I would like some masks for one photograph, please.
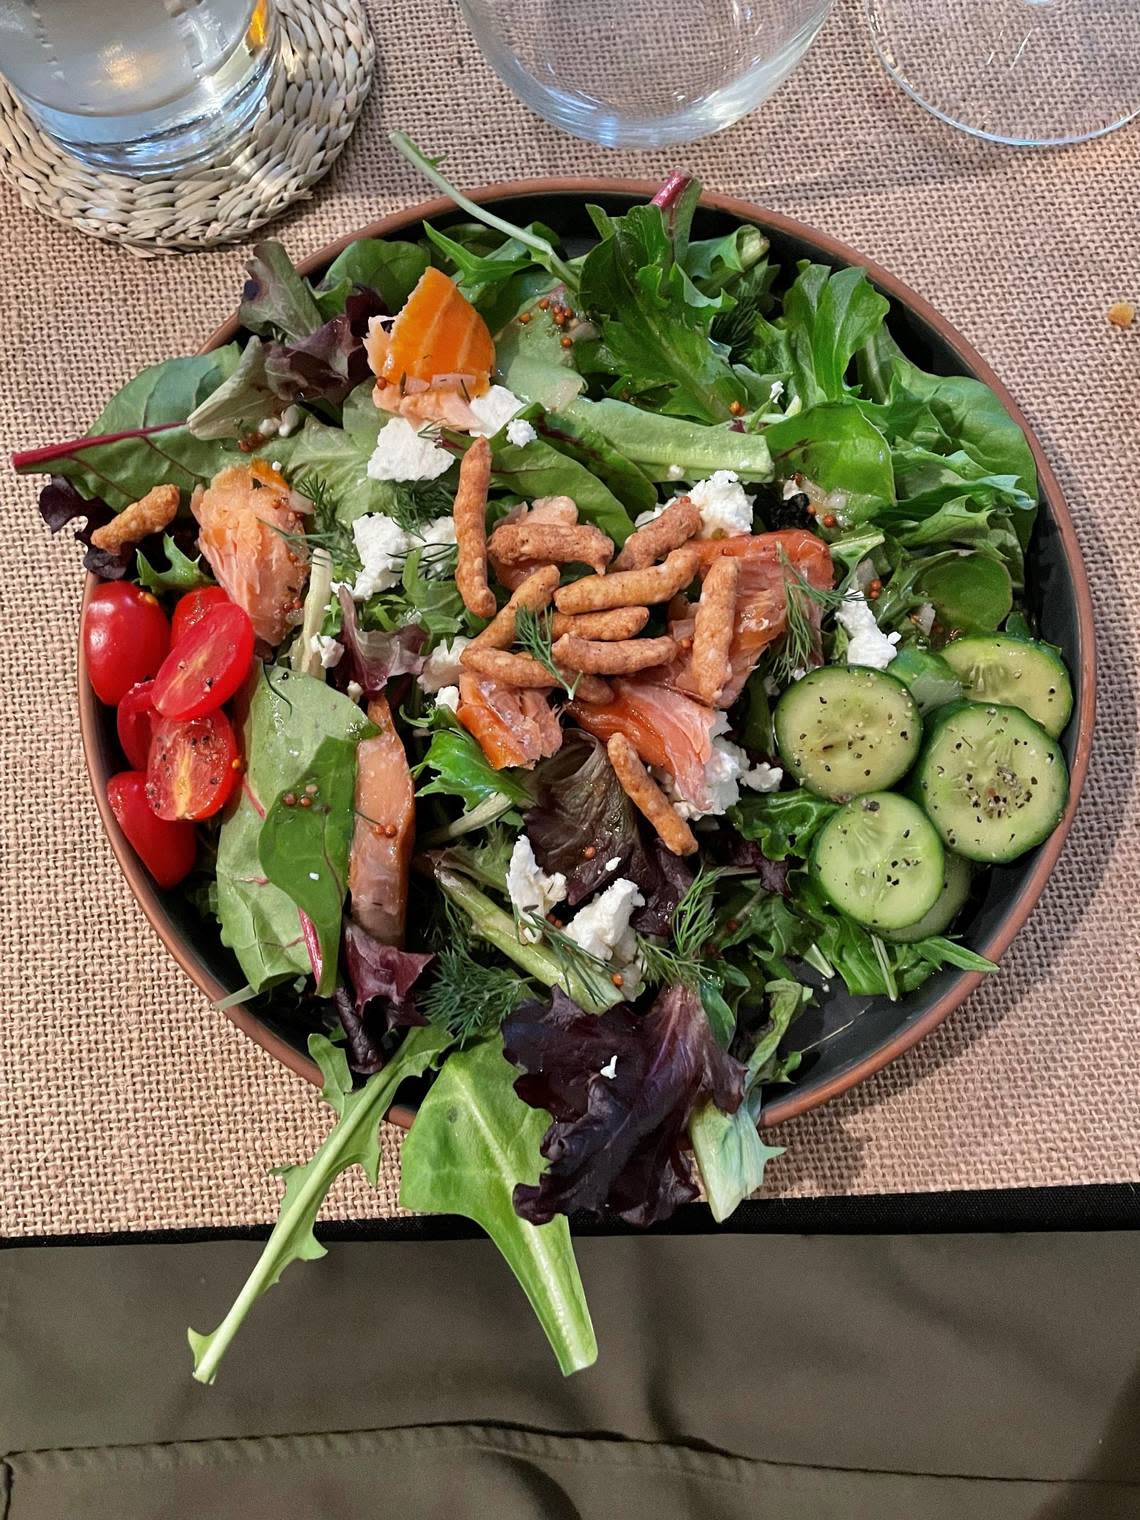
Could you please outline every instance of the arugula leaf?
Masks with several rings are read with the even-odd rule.
[[[338,1115],[335,1126],[310,1162],[279,1169],[286,1182],[278,1220],[259,1257],[258,1262],[220,1325],[208,1335],[188,1330],[188,1340],[194,1355],[193,1376],[202,1383],[212,1383],[227,1349],[252,1306],[292,1262],[317,1260],[327,1253],[314,1234],[318,1212],[333,1182],[344,1170],[359,1164],[373,1187],[377,1182],[380,1159],[379,1124],[403,1079],[421,1075],[437,1063],[453,1041],[446,1031],[429,1026],[412,1030],[387,1065],[355,1092],[345,1053],[320,1034],[310,1035],[309,1050],[325,1078],[322,1096]]]
[[[353,241],[334,260],[312,292],[323,318],[327,319],[344,311],[347,300],[358,286],[374,290],[381,298],[390,313],[398,313],[429,263],[428,253],[419,245],[398,240],[365,238]]]
[[[759,228],[744,223],[725,235],[703,240],[687,240],[683,252],[678,246],[676,231],[674,237],[678,260],[693,283],[704,296],[713,297],[726,289],[735,296],[740,276],[747,274],[759,267],[766,275],[768,267],[765,256],[770,248],[769,240]]]
[[[620,546],[632,531],[633,523],[621,502],[606,485],[581,463],[540,438],[521,447],[509,444],[501,434],[497,441],[492,441],[494,483],[526,500],[553,495],[567,495],[577,503],[580,519],[596,525]]]
[[[312,968],[300,926],[296,903],[268,878],[259,858],[260,837],[271,804],[311,767],[324,739],[358,742],[376,731],[356,705],[320,680],[278,667],[261,670],[235,719],[246,764],[242,788],[218,832],[217,905],[222,941],[234,951],[247,982],[257,991],[283,978],[309,974]]]
[[[775,472],[780,479],[801,473],[826,491],[839,490],[848,497],[843,515],[855,523],[872,518],[879,522],[882,510],[895,504],[895,489],[891,452],[885,439],[853,402],[826,402],[806,409],[767,427],[762,435],[771,453]]]
[[[420,1212],[461,1214],[477,1222],[494,1241],[529,1300],[566,1376],[595,1362],[597,1347],[565,1217],[537,1227],[519,1218],[512,1203],[516,1184],[536,1182],[543,1165],[538,1149],[550,1116],[525,1104],[514,1092],[515,1071],[504,1058],[501,1039],[495,1035],[449,1057],[421,1106],[402,1152],[401,1205]]]
[[[424,222],[424,231],[429,241],[458,274],[456,283],[466,299],[474,304],[489,289],[530,268],[532,262],[530,254],[519,240],[509,237],[488,254],[476,252]]]
[[[784,860],[793,855],[806,858],[816,833],[838,809],[838,805],[815,796],[802,787],[794,790],[746,796],[727,810],[729,822],[745,838],[757,842],[770,860]]]
[[[733,470],[744,482],[771,481],[774,469],[766,437],[758,433],[747,433],[663,415],[612,398],[594,402],[580,396],[558,414],[555,425],[583,426],[608,439],[610,443],[654,481],[676,480],[678,470],[684,480],[698,480],[720,469]]]
[[[228,464],[245,458],[224,442],[196,438],[184,424],[193,410],[233,374],[239,361],[240,347],[234,343],[202,355],[172,359],[142,370],[112,398],[83,439],[47,451],[35,450],[26,458],[13,458],[20,473],[47,472],[70,479],[85,497],[100,497],[116,511],[143,497],[154,485],[171,483],[188,492]],[[107,435],[129,435],[104,441]],[[143,429],[155,430],[140,437]]]
[[[310,763],[298,774],[290,790],[279,795],[268,810],[258,840],[258,856],[268,881],[285,893],[311,921],[317,933],[321,962],[315,969],[318,997],[330,997],[335,986],[342,910],[347,891],[348,860],[355,819],[353,806],[357,765],[357,740],[330,738],[322,739]]]
[[[674,247],[659,206],[637,205],[611,221],[611,235],[588,251],[581,266],[580,302],[601,325],[606,349],[624,386],[640,394],[652,394],[661,412],[710,423],[730,420],[733,402],[743,406],[747,398],[741,382],[730,366],[726,351],[711,338],[711,324],[722,303],[701,294],[676,261]]]
[[[322,325],[324,318],[306,282],[297,272],[287,252],[278,241],[269,239],[256,244],[246,267],[249,275],[239,308],[239,317],[243,326],[260,335],[283,336],[295,341],[305,338]]]
[[[140,584],[157,595],[170,591],[185,592],[213,584],[211,577],[201,569],[200,556],[190,559],[168,533],[163,538],[163,549],[168,562],[165,570],[156,570],[139,550],[136,555],[137,577]]]

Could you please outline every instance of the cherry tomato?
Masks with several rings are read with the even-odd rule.
[[[202,717],[185,720],[158,718],[153,731],[146,774],[146,796],[157,818],[172,821],[181,819],[202,820],[219,811],[229,797],[240,776],[241,764],[233,730],[225,714],[219,710]]]
[[[248,673],[253,659],[254,639],[253,626],[247,613],[232,602],[211,607],[192,625],[166,657],[157,673],[153,695],[155,709],[162,717],[184,719],[200,717],[221,707],[240,688]]]
[[[165,888],[173,887],[190,873],[195,863],[196,845],[194,824],[186,821],[168,822],[155,816],[146,798],[146,777],[141,771],[133,770],[117,774],[107,782],[107,797],[115,817],[128,841],[158,885]]]
[[[85,613],[82,632],[88,677],[99,699],[109,705],[116,705],[132,686],[155,675],[167,656],[170,645],[170,625],[156,598],[138,586],[122,581],[103,583],[92,594]]]
[[[120,746],[130,766],[137,770],[146,770],[152,732],[157,716],[154,710],[152,698],[153,680],[148,680],[133,686],[124,696],[118,706],[116,724]]]
[[[190,628],[200,620],[208,610],[215,606],[227,603],[229,599],[225,591],[219,586],[210,586],[187,593],[180,598],[173,612],[171,641],[172,647],[177,644]]]

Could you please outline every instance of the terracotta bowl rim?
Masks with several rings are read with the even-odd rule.
[[[988,958],[999,959],[1027,920],[1055,866],[1072,825],[1088,771],[1095,713],[1095,631],[1090,587],[1073,521],[1056,475],[1020,406],[983,357],[931,304],[886,269],[847,244],[800,221],[741,198],[706,191],[700,204],[811,244],[833,262],[864,267],[875,285],[930,325],[968,372],[989,385],[1025,432],[1037,466],[1041,495],[1061,540],[1077,610],[1077,649],[1067,652],[1079,668],[1080,695],[1073,716],[1076,732],[1068,801],[1062,820],[1043,846],[998,928],[979,949]],[[81,640],[78,677],[81,734],[86,763],[103,825],[132,892],[169,953],[213,1003],[229,993],[199,958],[191,942],[169,925],[161,897],[119,829],[105,797],[106,772],[100,764],[98,735],[104,719],[86,676]],[[794,1089],[764,1107],[760,1125],[769,1127],[799,1115],[852,1088],[905,1052],[944,1020],[980,983],[984,974],[962,972],[921,1016],[858,1062],[819,1087],[799,1092]],[[564,177],[490,183],[467,193],[476,202],[548,195],[620,194],[648,198],[659,188],[655,182],[615,177]],[[351,242],[363,237],[383,237],[456,210],[451,200],[440,196],[390,214],[325,244],[297,264],[304,275],[322,269]],[[319,1087],[321,1080],[316,1065],[239,1004],[223,1011],[236,1026],[288,1068]],[[233,341],[240,330],[236,312],[209,335],[199,354]],[[397,1104],[387,1117],[402,1128],[410,1128],[415,1112]],[[83,609],[99,580],[89,574],[84,586]]]

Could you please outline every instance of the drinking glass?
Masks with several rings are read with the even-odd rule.
[[[573,134],[612,147],[647,149],[691,141],[729,126],[771,94],[802,58],[829,12],[832,0],[461,0],[469,25],[484,55],[506,84],[543,118]]]
[[[1104,135],[1140,114],[1140,0],[864,0],[874,45],[889,73],[916,101],[944,121],[983,139],[1024,147],[1061,146]]]
[[[112,0],[0,0],[0,69],[35,120],[76,157],[99,168],[145,176],[168,173],[179,166],[224,154],[249,124],[266,92],[276,54],[277,35],[272,0]]]

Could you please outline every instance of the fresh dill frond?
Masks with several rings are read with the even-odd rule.
[[[580,677],[576,676],[572,682],[568,682],[554,660],[553,654],[552,615],[549,608],[539,612],[524,608],[517,612],[515,622],[516,641],[550,673],[570,698],[574,697]]]
[[[819,619],[812,616],[812,608],[819,590],[805,581],[780,551],[785,570],[784,589],[786,609],[785,631],[770,660],[769,673],[781,688],[789,685],[807,670],[819,662],[820,650]]]
[[[325,479],[315,473],[306,475],[292,483],[292,488],[312,503],[307,530],[302,533],[290,533],[280,529],[275,530],[288,542],[310,552],[316,548],[323,548],[331,559],[334,579],[353,579],[362,566],[351,529],[340,517],[337,499]]]
[[[385,510],[405,532],[414,533],[440,517],[450,516],[453,508],[453,492],[438,480],[418,482],[392,482],[392,502]]]
[[[557,928],[534,911],[517,916],[517,922],[542,938],[558,962],[561,982],[566,989],[576,985],[587,993],[590,999],[602,1006],[613,1000],[612,968],[608,962],[602,960],[583,948],[564,931]]]
[[[645,969],[645,979],[656,984],[679,985],[698,990],[705,948],[713,937],[716,926],[715,892],[722,873],[719,869],[701,869],[672,912],[669,928],[670,945],[645,936],[638,935],[639,954]]]
[[[430,1023],[445,1028],[462,1042],[498,1028],[526,997],[535,995],[531,983],[516,970],[486,964],[475,958],[464,940],[452,940],[440,950],[436,978],[419,1002],[420,1009]]]

